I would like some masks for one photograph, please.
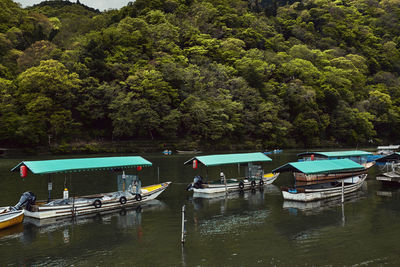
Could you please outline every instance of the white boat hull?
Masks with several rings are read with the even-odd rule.
[[[223,184],[203,184],[207,187],[199,188],[193,188],[193,191],[196,193],[212,194],[228,192],[244,190],[251,189],[255,187],[261,187],[259,182],[257,182],[255,186],[252,186],[252,184],[250,180],[246,180],[241,181],[243,182],[243,188],[239,188],[240,181],[238,181],[234,183],[227,183],[227,185]],[[262,186],[266,185],[271,184],[278,178],[279,174],[278,172],[271,177],[265,178],[264,176],[262,179],[264,184]]]
[[[313,189],[295,190],[291,191],[282,190],[282,195],[285,200],[289,200],[305,202],[311,201],[328,198],[338,196],[342,194],[342,189],[341,185],[336,187],[326,188]],[[344,179],[345,183],[344,188],[344,194],[348,194],[357,190],[361,187],[367,176],[367,174],[363,174],[361,175]]]
[[[121,204],[120,199],[101,199],[101,205],[94,206],[94,201],[100,198],[93,198],[89,199],[84,203],[74,203],[74,201],[70,201],[71,203],[60,205],[46,206],[48,205],[35,205],[32,210],[24,210],[25,216],[34,218],[39,219],[54,218],[59,217],[72,217],[76,216],[89,214],[94,213],[100,213],[109,210],[118,209],[130,206],[139,205],[144,202],[155,199],[159,195],[166,189],[171,182],[165,182],[167,183],[162,183],[160,187],[154,190],[146,192],[147,190],[143,190],[141,195],[142,199],[139,201],[134,197],[126,197],[126,203]],[[107,194],[101,194],[104,195],[110,195],[114,193],[109,193]],[[142,187],[144,189],[147,187]]]

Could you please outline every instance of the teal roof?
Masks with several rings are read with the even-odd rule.
[[[340,172],[361,170],[365,167],[349,159],[337,159],[335,160],[318,160],[312,161],[294,162],[288,163],[271,171],[274,173],[287,172],[300,172],[306,174],[331,173],[336,173]]]
[[[264,162],[271,161],[273,160],[261,152],[258,152],[254,153],[248,153],[226,154],[211,155],[203,156],[198,156],[191,159],[185,162],[184,164],[191,164],[195,159],[206,166],[215,166],[220,165],[235,164],[255,162]]]
[[[330,158],[347,157],[356,157],[372,155],[372,153],[370,152],[369,152],[357,150],[353,151],[338,151],[318,152],[308,152],[300,153],[296,156],[301,157],[308,157],[312,155],[320,157]]]
[[[32,173],[37,174],[62,173],[67,172],[85,171],[92,170],[102,170],[122,168],[127,168],[139,166],[145,167],[148,166],[152,166],[152,163],[143,158],[139,156],[128,156],[124,157],[113,157],[91,158],[63,159],[54,160],[32,161],[23,161],[16,166],[10,171],[19,171],[19,167],[24,164]]]

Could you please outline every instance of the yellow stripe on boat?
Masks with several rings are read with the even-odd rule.
[[[269,174],[264,174],[263,178],[270,178],[274,176],[274,174],[272,173],[267,173]]]
[[[143,189],[148,191],[149,192],[153,191],[154,190],[158,189],[162,187],[162,184],[159,184],[150,186],[142,187],[142,191]]]

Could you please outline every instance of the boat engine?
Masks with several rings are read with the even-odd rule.
[[[200,175],[196,175],[194,178],[193,183],[189,184],[186,190],[188,191],[192,191],[193,189],[194,188],[199,189],[203,183],[203,179]]]
[[[36,196],[31,192],[24,192],[21,196],[20,200],[19,201],[14,207],[10,207],[10,209],[14,210],[18,210],[24,207],[28,210],[31,210],[31,206],[35,204],[36,200]]]

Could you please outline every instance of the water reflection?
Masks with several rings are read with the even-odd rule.
[[[381,197],[385,197],[400,198],[400,186],[382,186],[377,192],[376,194]]]
[[[264,223],[266,218],[269,216],[270,212],[269,210],[258,210],[254,211],[245,211],[239,214],[233,214],[225,216],[221,215],[217,215],[210,219],[201,220],[198,227],[202,235],[216,235],[223,234],[238,235],[242,234],[245,229],[252,226],[256,225],[260,225]]]
[[[269,185],[261,189],[232,192],[228,194],[223,193],[219,194],[211,194],[194,193],[190,200],[193,205],[193,217],[194,231],[198,232],[202,235],[237,234],[242,234],[245,228],[260,224],[263,224],[271,212],[270,209],[265,207],[266,200],[265,199],[269,193],[280,194],[279,188],[274,185]]]
[[[0,230],[0,240],[15,238],[19,237],[23,231],[24,227],[23,228],[23,224],[18,224],[11,227]]]
[[[74,231],[74,227],[90,224],[110,224],[112,219],[117,229],[127,229],[137,227],[139,238],[142,234],[141,232],[142,212],[153,210],[163,210],[166,206],[164,202],[157,200],[152,200],[140,206],[120,210],[116,211],[107,211],[100,213],[81,216],[73,218],[55,218],[41,219],[41,220],[29,217],[24,217],[24,223],[8,229],[4,231],[0,231],[0,239],[9,238],[18,238],[22,243],[27,244],[37,241],[38,235],[47,234],[49,241],[54,242],[54,240],[61,231],[62,236],[62,240],[64,244],[70,243]]]

